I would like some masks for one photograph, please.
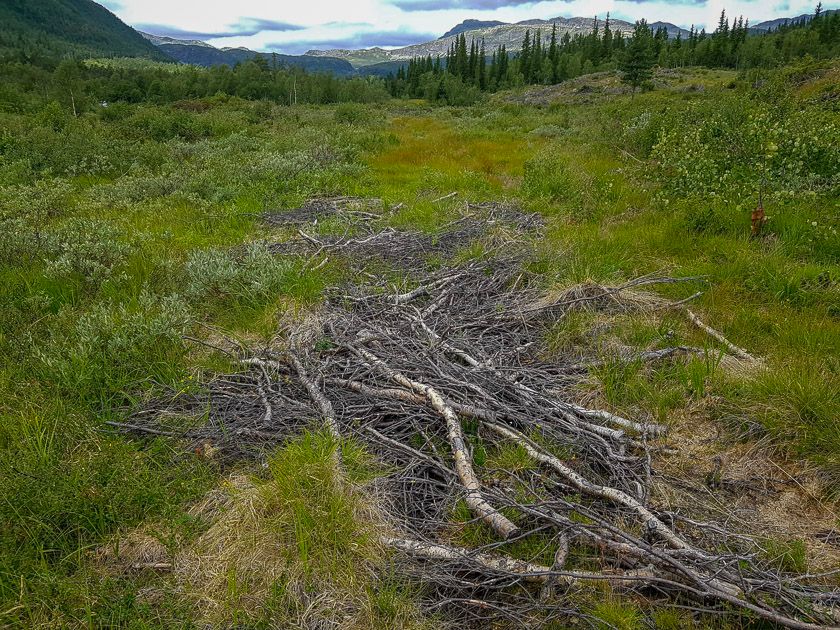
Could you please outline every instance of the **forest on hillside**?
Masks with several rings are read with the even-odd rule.
[[[231,68],[227,66],[208,68],[134,60],[88,60],[47,56],[34,63],[15,54],[0,56],[0,108],[11,110],[39,107],[53,100],[80,111],[102,102],[161,103],[223,95],[255,100],[267,99],[285,104],[357,102],[375,102],[391,97],[423,99],[455,105],[473,104],[486,93],[532,85],[552,85],[598,71],[619,70],[634,89],[649,88],[654,67],[675,68],[698,66],[741,69],[776,67],[805,56],[827,60],[840,54],[840,12],[821,14],[819,7],[812,20],[784,25],[771,32],[755,34],[741,17],[731,24],[724,12],[714,33],[691,31],[687,39],[670,38],[663,27],[653,32],[643,19],[637,24],[631,38],[611,31],[608,18],[590,34],[541,41],[539,33],[525,35],[520,52],[508,52],[504,46],[488,54],[481,42],[467,40],[463,33],[445,57],[414,59],[385,79],[374,77],[339,78],[326,73],[311,73],[279,63],[276,56],[262,55]]]
[[[652,67],[675,68],[690,66],[745,69],[774,67],[806,55],[826,60],[840,54],[840,12],[823,13],[820,5],[810,20],[786,24],[773,31],[754,33],[742,16],[731,22],[724,11],[714,32],[695,31],[693,25],[685,40],[680,33],[672,39],[663,25],[654,30],[644,20],[638,21],[630,38],[610,29],[609,14],[601,26],[597,20],[591,33],[572,37],[567,33],[558,39],[555,26],[549,41],[542,41],[540,32],[526,32],[519,51],[511,52],[503,45],[489,54],[481,41],[471,40],[468,47],[466,35],[462,34],[444,58],[416,58],[389,79],[387,87],[393,96],[421,97],[431,100],[444,100],[452,104],[474,100],[480,92],[502,90],[525,85],[551,85],[594,72],[619,69],[627,75],[631,84],[637,88],[649,85]]]
[[[4,0],[0,5],[0,59],[12,58],[29,63],[47,63],[65,57],[84,58],[93,56],[110,57],[142,57],[155,60],[168,60],[167,56],[149,42],[139,33],[119,20],[103,6],[91,0]]]

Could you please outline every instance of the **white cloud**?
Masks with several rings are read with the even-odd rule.
[[[204,39],[217,46],[244,46],[254,49],[298,52],[309,42],[363,41],[366,34],[381,44],[387,41],[389,32],[395,45],[401,45],[415,33],[419,42],[431,34],[441,34],[464,19],[491,19],[512,22],[533,18],[605,15],[609,10],[614,17],[631,20],[641,18],[666,21],[687,27],[691,24],[713,29],[723,8],[731,16],[743,15],[753,23],[768,19],[812,12],[814,0],[781,0],[774,2],[759,0],[548,0],[522,4],[523,0],[511,0],[498,8],[468,8],[499,6],[505,0],[425,0],[425,7],[453,7],[419,11],[402,10],[389,0],[355,0],[351,2],[332,0],[283,1],[269,0],[237,0],[233,2],[209,2],[205,0],[120,0],[109,4],[121,19],[132,25],[162,25],[180,31],[202,34]],[[257,19],[304,27],[296,30],[265,30],[254,34],[246,25]],[[824,8],[839,8],[839,3],[824,2]],[[208,37],[214,33],[225,35],[217,38]]]

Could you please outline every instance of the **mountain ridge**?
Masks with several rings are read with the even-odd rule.
[[[142,36],[172,59],[180,63],[209,67],[225,65],[232,66],[262,56],[272,63],[283,65],[298,67],[310,72],[327,72],[340,76],[356,75],[356,70],[348,61],[328,56],[287,55],[279,53],[263,53],[242,47],[233,47],[218,48],[200,40],[182,40],[141,32]]]
[[[391,62],[406,61],[416,57],[435,56],[444,56],[452,44],[463,34],[469,39],[484,40],[487,49],[492,50],[503,44],[511,53],[519,50],[526,31],[539,31],[544,41],[550,36],[556,24],[558,39],[567,33],[572,37],[578,34],[585,35],[592,32],[596,18],[571,17],[573,18],[556,17],[545,20],[541,19],[531,19],[513,23],[495,22],[484,22],[477,20],[465,20],[438,39],[389,50],[379,48],[349,50],[345,49],[311,50],[304,55],[319,56],[330,56],[351,61],[356,68]],[[612,31],[628,35],[632,33],[634,24],[627,21],[610,18],[610,27]],[[670,23],[657,22],[651,26],[659,25],[664,26],[671,37],[676,37],[677,33],[687,36],[689,31]],[[598,29],[603,28],[605,20],[597,19]],[[466,30],[463,26],[483,25]],[[376,50],[376,54],[366,55],[365,52]]]
[[[793,17],[776,18],[776,19],[760,22],[754,25],[750,25],[750,28],[755,30],[764,31],[774,30],[782,26],[793,23],[802,22],[810,22],[814,17],[814,13],[809,14],[803,14]],[[821,15],[828,15],[840,12],[840,9],[831,9],[827,10],[823,10]]]
[[[442,35],[439,39],[441,39],[480,28],[485,28],[507,24],[505,22],[494,20],[489,20],[485,21],[474,19],[466,19]]]
[[[130,57],[146,57],[163,61],[171,61],[165,53],[149,42],[105,7],[91,0],[3,0],[0,4],[0,49],[14,50],[22,54],[60,57],[67,56],[109,57],[113,56]]]

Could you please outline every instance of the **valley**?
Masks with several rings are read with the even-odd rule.
[[[840,73],[836,16],[763,36],[739,27],[695,43],[719,67],[679,64],[680,47],[652,30],[632,24],[622,49],[589,34],[562,50],[511,54],[507,68],[464,49],[449,57],[452,67],[420,66],[415,54],[375,48],[293,56],[318,66],[245,55],[229,64],[171,63],[160,52],[239,54],[194,40],[131,36],[136,56],[79,49],[90,42],[33,38],[44,51],[64,50],[61,59],[18,46],[0,60],[0,622],[8,628],[621,628],[830,628],[840,626],[840,145]],[[461,24],[436,47],[476,32],[519,41],[554,23],[499,24],[494,21]],[[406,53],[412,72],[386,79],[359,75],[359,66]],[[586,57],[590,67],[555,79],[562,55]]]

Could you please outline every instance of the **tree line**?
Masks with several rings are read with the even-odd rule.
[[[382,79],[370,77],[339,78],[327,73],[308,73],[301,69],[277,64],[270,55],[257,57],[232,67],[224,66],[209,68],[153,62],[137,59],[88,61],[67,58],[55,63],[39,65],[17,61],[0,62],[0,111],[29,111],[41,109],[48,102],[57,102],[77,113],[108,102],[147,103],[162,104],[221,95],[237,97],[250,100],[269,100],[289,104],[303,103],[320,104],[347,102],[374,102],[389,98]]]
[[[644,20],[637,21],[630,37],[611,27],[609,16],[601,24],[596,17],[591,33],[558,36],[555,23],[549,38],[543,39],[542,30],[527,30],[518,53],[510,53],[503,44],[497,47],[488,58],[484,42],[473,40],[468,44],[465,34],[460,34],[443,57],[421,57],[413,59],[386,80],[391,96],[445,101],[454,104],[474,98],[478,93],[534,84],[554,84],[597,71],[618,69],[623,71],[626,81],[635,87],[645,86],[655,65],[667,68],[701,65],[718,68],[774,67],[806,55],[818,58],[840,56],[840,12],[824,13],[819,4],[814,15],[808,19],[790,22],[770,31],[755,31],[743,17],[731,20],[723,10],[716,30],[710,34],[703,29],[696,30],[693,25],[684,39],[682,31],[672,38],[664,26],[654,29]]]

